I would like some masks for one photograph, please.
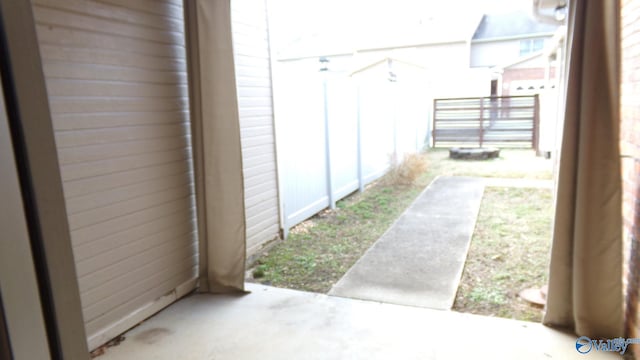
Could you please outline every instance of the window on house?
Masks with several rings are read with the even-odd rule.
[[[540,38],[537,38],[533,39],[524,39],[520,41],[520,56],[526,55],[535,52],[542,50],[544,46],[544,39]]]

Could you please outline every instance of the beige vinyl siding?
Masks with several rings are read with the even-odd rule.
[[[194,287],[197,274],[197,244],[192,174],[182,1],[108,0],[95,1],[75,0],[33,0],[34,14],[53,120],[83,311],[89,346],[93,348],[137,323],[178,297]]]
[[[270,59],[268,38],[267,15],[265,1],[232,0],[232,27],[240,122],[245,194],[245,212],[248,256],[255,254],[264,243],[277,237],[280,229],[278,191],[272,97]]]

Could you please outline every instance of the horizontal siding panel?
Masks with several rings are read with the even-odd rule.
[[[241,98],[247,98],[251,97],[258,98],[268,98],[271,102],[271,89],[267,87],[240,87],[238,90],[238,96]]]
[[[87,81],[96,80],[130,82],[146,84],[156,84],[187,85],[187,75],[183,73],[173,71],[145,70],[138,69],[119,66],[114,66],[95,64],[75,64],[70,67],[67,63],[55,61],[49,61],[43,65],[44,72],[47,77],[51,79],[74,79]]]
[[[187,111],[173,111],[153,112],[150,111],[146,112],[133,112],[79,113],[58,113],[53,116],[53,123],[55,131],[70,130],[93,129],[99,129],[129,126],[173,124],[177,124],[186,123],[189,115]]]
[[[245,208],[246,216],[248,219],[252,218],[258,214],[262,213],[266,211],[273,211],[278,212],[277,201],[278,201],[277,197],[271,197],[259,202]]]
[[[50,27],[56,26],[68,29],[128,38],[137,39],[172,45],[180,45],[184,46],[184,39],[180,32],[167,31],[167,29],[152,29],[136,24],[130,24],[77,13],[45,7],[38,7],[34,14],[34,19],[40,24],[48,25]]]
[[[276,223],[274,223],[262,230],[262,231],[247,239],[247,247],[248,253],[252,254],[262,249],[264,244],[275,239],[279,238],[279,225]]]
[[[268,77],[260,77],[242,76],[238,76],[236,80],[237,86],[238,86],[238,90],[251,87],[268,88],[271,92],[271,86],[270,81]]]
[[[269,105],[265,106],[249,108],[239,108],[239,114],[241,121],[249,117],[268,117],[273,118],[273,111],[270,103]]]
[[[271,171],[264,171],[258,174],[254,174],[254,176],[244,178],[245,188],[248,189],[258,185],[263,182],[268,181],[272,179],[276,179],[276,174],[275,170]]]
[[[155,219],[172,213],[176,218],[181,216],[187,218],[188,213],[176,213],[176,209],[188,209],[190,204],[193,202],[193,197],[186,196],[175,200],[160,204],[154,207],[147,208],[134,213],[127,214],[127,216],[117,217],[101,223],[79,229],[71,230],[73,246],[77,246],[106,237],[117,231],[123,231],[154,220]]]
[[[274,137],[271,135],[264,135],[266,136],[250,137],[242,138],[243,144],[242,143],[243,149],[245,148],[249,148],[259,146],[275,146],[274,141]]]
[[[159,15],[167,19],[176,19],[182,23],[183,19],[183,12],[181,0],[175,0],[171,1],[165,0],[138,0],[134,1],[128,0],[99,0],[103,3],[115,5],[127,9],[136,11],[140,13],[149,13]]]
[[[87,335],[91,338],[127,316],[142,322],[134,316],[138,310],[196,276],[197,249],[191,156],[188,96],[182,2],[178,0],[162,1],[135,0],[34,0],[34,14],[55,132],[66,204]]]
[[[268,75],[263,71],[253,66],[249,66],[237,65],[236,67],[236,71],[240,74],[245,77],[251,77],[256,78],[269,79]]]
[[[78,229],[101,223],[149,208],[189,196],[193,194],[193,190],[183,184],[179,184],[182,185],[173,188],[141,196],[124,201],[89,210],[74,214],[69,215],[69,226],[72,231]]]
[[[268,213],[263,213],[262,216],[253,218],[252,221],[254,224],[253,226],[247,229],[247,237],[252,238],[259,234],[264,230],[268,228],[271,228],[274,223],[273,218],[277,216],[277,213],[270,212]],[[269,240],[268,238],[264,240]],[[277,234],[277,229],[276,232]]]
[[[244,66],[257,68],[264,73],[265,69],[269,69],[270,63],[268,58],[261,57],[245,56],[247,55],[236,54],[235,59],[235,64],[238,66]]]
[[[188,99],[184,98],[163,98],[159,99],[137,98],[98,98],[100,97],[86,98],[59,97],[57,98],[50,98],[50,106],[54,118],[59,113],[102,113],[100,112],[112,113],[116,109],[122,112],[142,112],[147,111],[151,112],[164,111],[182,111],[188,107]]]
[[[249,253],[258,245],[273,239],[279,234],[279,211],[274,128],[272,102],[271,71],[265,2],[234,0],[232,4],[232,27],[241,136],[245,197],[245,210],[247,245]]]
[[[188,132],[189,124],[169,124],[167,125],[139,126],[135,126],[101,129],[88,129],[60,131],[56,132],[56,143],[59,148],[75,147],[111,143],[124,142],[136,140],[143,140],[163,138],[182,137]]]
[[[124,68],[163,71],[178,71],[182,72],[186,71],[186,60],[167,57],[152,56],[139,54],[133,55],[109,50],[66,47],[47,45],[41,47],[41,56],[51,61],[65,62],[71,64],[88,64],[103,65]]]
[[[193,173],[183,173],[162,178],[159,182],[156,178],[151,181],[143,182],[102,192],[97,192],[78,197],[72,198],[67,200],[67,213],[73,215],[81,212],[99,208],[112,204],[169,189],[190,183],[193,177]]]
[[[130,170],[137,168],[156,165],[164,163],[182,161],[189,162],[191,157],[189,148],[178,151],[168,151],[142,154],[124,157],[114,158],[87,163],[73,164],[62,166],[61,171],[62,179],[65,181],[110,174],[112,173]]]
[[[187,96],[188,90],[186,85],[177,86],[174,84],[143,84],[134,82],[114,81],[94,81],[80,80],[58,79],[52,79],[47,85],[47,89],[50,96],[87,97],[93,97],[97,96],[106,97],[182,97]]]
[[[120,249],[126,246],[136,246],[136,242],[143,241],[147,238],[157,236],[162,233],[171,234],[178,224],[193,222],[192,218],[182,221],[178,219],[183,214],[187,213],[193,215],[195,210],[187,200],[180,202],[174,202],[171,204],[174,208],[166,214],[161,214],[157,211],[154,213],[160,215],[147,222],[142,222],[133,227],[126,229],[119,229],[105,237],[99,238],[92,241],[85,242],[74,247],[74,256],[79,267],[81,262],[90,261],[98,257],[104,257],[107,253],[112,251],[116,252]],[[84,275],[84,273],[79,274]]]
[[[273,127],[271,126],[262,126],[258,127],[254,126],[252,127],[241,127],[241,136],[247,138],[265,136],[269,136],[273,137]]]
[[[88,162],[106,159],[112,157],[119,157],[172,150],[184,149],[190,147],[190,141],[189,137],[183,136],[177,136],[166,139],[164,138],[145,140],[141,140],[102,144],[62,148],[58,152],[60,164],[64,165],[76,163]]]
[[[271,106],[272,100],[270,97],[265,96],[263,97],[239,97],[238,100],[239,106],[252,107],[262,107]]]
[[[240,118],[240,122],[242,127],[269,127],[273,128],[274,124],[272,118],[268,116],[252,116],[250,117]]]
[[[277,206],[273,206],[277,204],[277,199],[266,201],[251,207],[247,209],[247,218],[255,224],[259,223],[267,218],[272,218],[278,216],[278,210]]]
[[[244,170],[244,175],[246,178],[250,178],[254,176],[256,176],[262,173],[271,172],[275,171],[276,167],[274,162],[270,162],[261,165],[252,167]]]
[[[245,193],[247,197],[251,197],[259,195],[263,193],[269,192],[277,188],[277,182],[273,179],[270,179],[270,180],[262,183],[262,184],[249,188],[245,188]]]
[[[137,256],[157,246],[165,244],[172,241],[176,238],[180,238],[192,233],[194,228],[195,223],[191,220],[184,222],[169,221],[171,226],[164,228],[163,231],[157,231],[147,236],[131,241],[122,244],[122,246],[112,247],[100,252],[97,252],[95,256],[79,259],[76,262],[76,270],[81,283],[85,281],[81,288],[88,290],[94,287],[98,282],[87,282],[86,279],[91,275],[99,271],[103,272],[108,271],[111,267],[120,262],[127,259],[133,259]]]
[[[180,45],[170,45],[160,44],[144,40],[111,36],[104,34],[84,32],[58,27],[52,27],[48,25],[37,23],[36,28],[38,35],[39,42],[42,44],[66,47],[75,47],[89,49],[95,48],[105,50],[110,50],[115,52],[122,51],[131,52],[135,54],[139,54],[168,57],[174,57],[178,59],[185,59],[184,52],[184,47]]]
[[[164,177],[182,173],[189,171],[190,167],[189,163],[181,159],[168,163],[163,163],[142,168],[136,168],[131,170],[102,175],[103,176],[64,181],[63,186],[66,200],[96,192],[105,191],[119,188],[117,187],[125,186],[155,179],[160,179]]]
[[[111,318],[123,318],[135,312],[140,308],[150,303],[149,298],[157,299],[170,292],[178,286],[190,280],[197,278],[197,268],[195,266],[158,283],[153,287],[146,288],[144,293],[113,308],[108,311],[104,310],[101,313],[98,309],[96,318],[86,322],[85,326],[87,333],[95,333],[111,324],[112,322]]]
[[[109,295],[108,288],[110,283],[116,283],[120,287],[126,286],[139,280],[128,276],[134,274],[146,265],[151,264],[163,258],[167,258],[177,255],[182,251],[181,257],[194,253],[188,249],[196,243],[193,228],[189,226],[184,226],[184,231],[162,242],[147,244],[148,248],[143,248],[141,252],[131,254],[123,258],[114,257],[102,263],[104,267],[94,267],[89,273],[79,276],[80,293],[88,296]],[[182,242],[176,241],[176,237],[184,240]],[[100,258],[95,258],[96,262],[99,262]],[[165,264],[167,266],[171,266],[171,263]],[[93,302],[96,301],[94,297]]]
[[[276,189],[273,189],[269,191],[264,191],[257,194],[251,197],[247,197],[245,200],[245,204],[246,208],[249,208],[261,202],[276,198],[277,197],[277,193]]]
[[[273,162],[274,157],[274,153],[271,148],[267,148],[263,154],[254,156],[243,156],[243,165],[244,169],[250,169],[251,167],[258,166],[262,165],[266,163]]]
[[[243,159],[249,159],[258,156],[269,154],[275,158],[275,149],[273,145],[271,144],[267,144],[267,145],[259,147],[247,147],[243,148],[243,153],[242,151]]]
[[[174,252],[149,264],[139,268],[135,273],[130,273],[121,280],[125,281],[127,286],[123,288],[119,281],[99,289],[81,295],[81,301],[90,305],[84,309],[83,314],[86,321],[92,321],[100,315],[115,308],[128,301],[136,298],[138,294],[145,294],[162,284],[176,275],[181,274],[192,268],[197,264],[196,260],[196,256],[192,255],[197,244],[189,244],[178,251]],[[180,283],[174,283],[174,287]]]
[[[106,4],[104,2],[85,0],[32,0],[33,4],[41,5],[45,7],[69,11],[67,12],[89,15],[93,16],[97,18],[111,20],[118,23],[123,23],[144,26],[161,30],[170,30],[178,32],[183,32],[183,25],[182,21],[147,13]]]

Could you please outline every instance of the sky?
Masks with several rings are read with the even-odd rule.
[[[282,50],[297,39],[308,37],[314,34],[335,34],[335,36],[349,36],[363,29],[372,29],[383,27],[391,29],[416,25],[435,17],[449,19],[460,22],[463,27],[472,14],[509,12],[520,9],[525,10],[531,10],[533,0],[371,0],[325,0],[321,1],[299,0],[268,0],[270,19],[270,33],[272,45],[276,51]]]

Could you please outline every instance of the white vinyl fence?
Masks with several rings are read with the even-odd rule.
[[[394,155],[399,162],[404,154],[420,151],[425,144],[430,102],[427,98],[420,99],[421,95],[411,83],[390,82],[388,78],[375,75],[357,77],[342,73],[304,69],[282,72],[276,91],[278,101],[276,118],[283,219],[285,231],[327,207],[334,208],[336,201],[357,190],[364,190],[365,185],[377,179],[387,171]]]

